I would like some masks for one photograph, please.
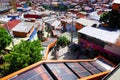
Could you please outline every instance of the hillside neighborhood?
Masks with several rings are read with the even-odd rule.
[[[120,56],[120,1],[118,0],[0,0],[0,80],[119,80]]]

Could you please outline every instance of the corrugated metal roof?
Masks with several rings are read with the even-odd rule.
[[[110,71],[105,68],[106,66],[102,65],[98,62],[95,60],[82,61],[82,60],[80,61],[61,61],[47,62],[47,61],[32,68],[21,73],[17,74],[16,75],[9,78],[9,80],[75,80],[83,78],[90,76],[95,76],[96,74],[105,73],[103,72]],[[101,58],[96,59],[98,60],[104,64],[105,64],[108,65],[106,64],[107,62],[107,61],[100,57]],[[113,66],[110,67],[113,68]],[[100,75],[104,76],[102,74]]]
[[[90,27],[86,26],[88,27],[85,27],[78,31],[80,33],[90,36],[97,38],[95,39],[100,39],[100,40],[114,44],[115,44],[116,41],[120,34],[120,33],[116,32],[112,32],[103,30],[96,28]]]
[[[90,20],[82,18],[78,19],[77,18],[76,22],[81,24],[85,26],[92,26],[92,25],[97,23],[97,22]]]
[[[56,20],[50,25],[53,26],[56,28],[60,25],[61,22],[57,20]]]

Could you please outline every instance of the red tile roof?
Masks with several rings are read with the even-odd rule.
[[[16,26],[16,25],[22,21],[18,20],[11,20],[13,21],[9,21],[8,24],[8,29],[10,30]],[[4,24],[5,29],[6,28],[6,24]]]

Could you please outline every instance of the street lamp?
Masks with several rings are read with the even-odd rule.
[[[71,33],[71,44],[73,41],[73,35],[74,29],[73,31],[74,25],[74,18],[76,18],[72,13],[71,18],[72,16],[72,22]]]

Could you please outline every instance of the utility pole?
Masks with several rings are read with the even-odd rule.
[[[72,17],[72,21],[71,34],[71,44],[73,41],[74,29],[74,22],[75,20],[73,19],[76,19],[76,16],[72,14],[71,17]]]
[[[73,41],[73,15],[72,17],[72,22],[71,33],[71,44]]]

